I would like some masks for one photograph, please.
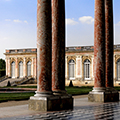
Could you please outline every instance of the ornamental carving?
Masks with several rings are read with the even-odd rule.
[[[76,64],[76,56],[68,56],[67,61],[68,64],[70,60],[73,59]]]
[[[115,55],[115,62],[116,64],[119,58],[120,60],[120,55]]]
[[[10,63],[15,62],[16,62],[16,59],[15,58],[11,58]]]
[[[91,64],[91,56],[82,56],[82,62],[83,64],[85,60],[88,59],[90,62]]]
[[[21,60],[23,63],[23,58],[18,58],[18,65]]]
[[[31,58],[28,58],[27,56],[26,61],[26,65],[29,61],[32,62]]]

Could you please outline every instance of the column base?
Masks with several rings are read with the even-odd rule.
[[[88,101],[95,102],[115,102],[119,101],[119,95],[118,91],[117,91],[112,88],[113,90],[110,91],[106,90],[101,91],[103,90],[100,91],[98,89],[98,91],[94,89],[96,88],[93,88],[93,91],[89,92],[88,97]]]
[[[32,96],[31,98],[30,96],[29,105],[29,110],[41,111],[45,112],[46,111],[55,111],[64,110],[73,109],[73,98],[70,96],[56,96],[44,97]]]

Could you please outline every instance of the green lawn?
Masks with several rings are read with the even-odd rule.
[[[29,96],[32,96],[36,93],[32,92],[29,92],[31,93],[0,93],[0,102],[8,101],[13,100],[27,100],[31,97]],[[85,86],[81,87],[66,87],[66,90],[68,94],[77,95],[79,95],[88,94],[89,92],[90,91],[94,88],[92,87],[88,87]],[[35,86],[16,86],[18,87],[14,87],[15,88],[38,88]],[[116,90],[120,91],[120,87],[115,87]],[[13,87],[9,87],[9,88],[13,88]]]
[[[2,102],[14,100],[28,100],[30,96],[33,96],[34,94],[34,92],[30,93],[0,93],[0,102]]]
[[[66,87],[66,90],[68,94],[77,95],[88,94],[90,90],[91,92],[92,88],[93,87]]]

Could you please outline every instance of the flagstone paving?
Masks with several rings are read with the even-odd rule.
[[[72,110],[68,110],[52,112],[47,112],[45,113],[30,111],[32,113],[26,113],[26,115],[21,115],[10,117],[5,118],[1,118],[0,120],[114,120],[120,120],[120,102],[104,103],[96,103],[88,102],[87,100],[87,96],[82,96],[84,97],[79,96],[74,98],[75,99],[74,104],[74,109]],[[19,106],[14,106],[17,107],[19,112]],[[14,112],[15,114],[15,111],[11,111]],[[26,109],[27,111],[27,108]],[[24,110],[23,111],[24,113]]]

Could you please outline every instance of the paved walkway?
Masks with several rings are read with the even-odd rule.
[[[69,110],[53,112],[42,113],[38,111],[29,111],[28,108],[28,101],[15,101],[3,103],[0,103],[0,120],[61,120],[97,120],[120,120],[120,102],[108,103],[100,103],[88,102],[87,97],[87,95],[82,95],[80,96],[75,96],[74,99],[74,108],[73,110]]]

